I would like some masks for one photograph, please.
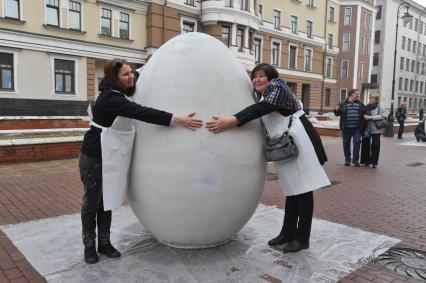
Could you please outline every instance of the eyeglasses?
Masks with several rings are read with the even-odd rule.
[[[126,60],[122,59],[115,59],[116,62],[113,68],[116,73],[118,73],[118,72],[123,65],[125,64],[129,64]]]

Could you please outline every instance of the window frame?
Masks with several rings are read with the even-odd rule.
[[[52,68],[52,73],[53,95],[68,96],[66,97],[75,96],[73,97],[78,96],[78,91],[77,93],[78,87],[77,81],[78,67],[78,60],[74,58],[72,58],[65,56],[52,56],[51,60]],[[55,61],[57,60],[73,62],[73,67],[74,69],[72,75],[72,84],[71,88],[72,88],[71,92],[67,92],[65,91],[61,92],[56,90],[57,83],[56,76],[57,74]],[[65,82],[63,85],[63,90],[65,90]],[[66,77],[63,75],[63,79]],[[65,73],[60,73],[58,74],[63,74]]]
[[[350,50],[350,33],[343,33],[342,40],[342,52],[349,52]],[[347,35],[347,48],[345,48],[345,41]]]
[[[279,9],[274,8],[273,11],[273,26],[275,30],[281,30],[282,24],[282,11]],[[277,12],[279,16],[278,18],[278,22],[276,21],[277,17],[275,16],[275,12]],[[277,25],[278,23],[278,27]]]
[[[335,7],[333,6],[329,6],[329,22],[333,22],[334,24],[335,20]]]
[[[45,0],[45,24],[48,26],[57,27],[61,27],[61,14],[60,16],[61,1],[59,0],[57,0],[58,3],[58,6],[55,6],[51,4],[48,4],[48,1],[50,0]],[[57,13],[57,18],[58,24],[56,25],[50,24],[48,21],[48,9],[55,9]],[[56,1],[56,0],[52,0],[55,1]]]
[[[288,48],[288,69],[297,70],[298,62],[297,63],[299,47],[298,44],[293,43],[289,43]],[[294,67],[291,67],[290,63],[292,58],[291,57],[291,53],[292,47],[295,47],[294,65]]]
[[[100,34],[104,36],[114,37],[113,36],[113,24],[112,26],[113,18],[113,12],[111,8],[100,7]],[[103,23],[102,19],[109,19],[109,34],[105,34],[102,29],[103,27]],[[111,17],[104,17],[104,11],[108,12],[109,10],[110,16]]]
[[[349,77],[349,60],[345,59],[346,60],[342,60],[341,69],[341,78],[344,79],[350,78]],[[346,76],[343,76],[344,67],[344,63],[347,62],[346,72]]]
[[[326,59],[326,77],[328,78],[332,78],[333,76],[333,61],[334,63],[333,57],[331,57],[327,56]],[[327,63],[332,62],[329,64]]]
[[[281,66],[281,51],[282,45],[281,41],[272,39],[274,40],[271,40],[271,65],[276,66]],[[274,64],[274,46],[278,46],[277,55],[277,64]]]
[[[2,88],[2,70],[1,72],[2,68],[0,63],[0,94],[17,94],[17,52],[15,51],[0,48],[0,53],[8,54],[12,56],[12,61],[11,68],[5,68],[3,69],[10,70],[11,70],[11,75],[12,87],[10,88]]]
[[[344,12],[344,18],[343,25],[346,26],[351,26],[352,18],[352,8],[350,7],[345,7]],[[348,16],[346,12],[346,11],[350,11],[350,13]],[[349,22],[347,23],[346,21],[348,17]]]
[[[253,42],[259,41],[260,42],[259,47],[259,58],[258,62],[256,59],[256,55],[257,51],[256,48],[256,44],[254,44],[255,62],[256,63],[261,63],[262,61],[262,57],[263,53],[262,55],[263,45],[263,38],[254,36],[254,38]]]
[[[245,28],[241,26],[237,26],[236,31],[236,45],[239,52],[244,52],[245,46]],[[239,47],[239,42],[238,37],[239,39],[239,32],[241,31],[241,44]]]
[[[22,9],[21,4],[22,6],[22,0],[9,0],[12,1],[16,1],[17,3],[17,17],[11,17],[6,15],[6,1],[9,1],[7,0],[3,0],[3,8],[2,6],[3,17],[6,19],[10,19],[15,20],[22,21]]]
[[[119,38],[124,39],[130,39],[130,13],[128,13],[120,11],[119,14]],[[121,26],[122,24],[126,24],[127,26],[127,37],[123,37],[121,34],[122,29]],[[127,22],[122,19],[123,14],[125,16],[127,16]]]
[[[313,70],[313,64],[312,66],[313,58],[313,48],[309,47],[305,47],[304,52],[304,71],[307,72],[312,72]],[[307,69],[307,51],[311,51],[309,52],[308,52],[310,56],[309,57],[309,69]]]
[[[308,38],[313,38],[313,21],[311,20],[307,20],[306,23],[306,34]]]
[[[291,33],[296,34],[298,34],[298,17],[295,15],[290,15],[290,27]]]
[[[221,27],[221,39],[222,43],[226,45],[228,47],[230,46],[231,42],[231,29],[232,29],[231,25],[226,24],[222,24]],[[224,33],[225,32],[223,32],[225,28],[228,30],[228,34],[227,43],[224,42],[224,36],[223,38]]]
[[[70,0],[68,2],[68,28],[72,30],[74,30],[81,31],[82,29],[82,4],[80,1]],[[71,12],[74,13],[78,13],[79,21],[79,29],[71,28],[70,23],[71,16]],[[75,3],[79,5],[80,9],[79,11],[73,10],[71,8],[71,2]]]
[[[193,24],[194,29],[193,32],[197,32],[198,27],[197,26],[197,20],[193,18],[185,16],[181,16],[180,18],[180,22],[181,34],[184,34],[184,22],[190,23]]]

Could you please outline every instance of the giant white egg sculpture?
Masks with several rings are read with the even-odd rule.
[[[159,241],[171,246],[185,248],[200,248],[216,246],[225,243],[243,227],[255,211],[262,193],[266,169],[262,148],[264,138],[258,121],[251,122],[243,127],[234,129],[214,135],[204,127],[193,132],[180,126],[166,127],[149,124],[137,121],[135,140],[128,198],[131,208],[140,221]],[[184,114],[195,111],[198,118],[208,121],[214,115],[232,115],[253,103],[252,86],[247,73],[229,49],[217,39],[202,33],[189,33],[171,39],[156,52],[145,66],[137,85],[136,102],[176,114]]]

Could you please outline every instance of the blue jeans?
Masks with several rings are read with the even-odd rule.
[[[359,128],[358,127],[356,128],[346,128],[342,131],[343,147],[346,162],[351,162],[351,149],[350,147],[352,137],[353,139],[353,157],[352,162],[359,161],[359,156],[361,140],[361,133]]]

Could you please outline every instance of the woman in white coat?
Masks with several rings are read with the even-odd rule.
[[[314,203],[313,190],[329,185],[330,183],[321,165],[325,163],[327,159],[320,137],[304,114],[303,110],[299,109],[295,96],[287,86],[284,81],[280,79],[277,70],[269,64],[261,64],[252,69],[251,78],[256,94],[261,96],[260,101],[232,116],[215,117],[210,121],[206,123],[206,127],[213,133],[218,133],[229,128],[242,125],[260,117],[271,137],[280,136],[288,129],[289,119],[293,119],[290,132],[294,138],[299,151],[298,157],[294,160],[283,162],[274,162],[279,177],[279,181],[286,197],[285,213],[284,222],[280,234],[267,243],[272,246],[283,245],[284,252],[296,252],[300,250],[309,248],[309,243]]]
[[[84,188],[84,192],[81,210],[82,228],[82,236],[84,247],[84,258],[87,263],[95,263],[99,260],[96,250],[96,225],[98,229],[98,252],[112,258],[120,257],[120,253],[110,244],[111,208],[121,204],[121,198],[116,200],[109,198],[113,203],[103,203],[105,194],[113,195],[126,190],[130,160],[132,151],[134,134],[133,119],[164,126],[172,126],[174,123],[193,130],[202,126],[202,121],[194,118],[195,113],[179,116],[163,111],[143,106],[128,99],[135,93],[135,77],[131,65],[125,61],[113,59],[107,62],[104,67],[104,77],[99,86],[100,93],[93,107],[91,127],[85,135],[82,145],[79,162],[80,174]]]

